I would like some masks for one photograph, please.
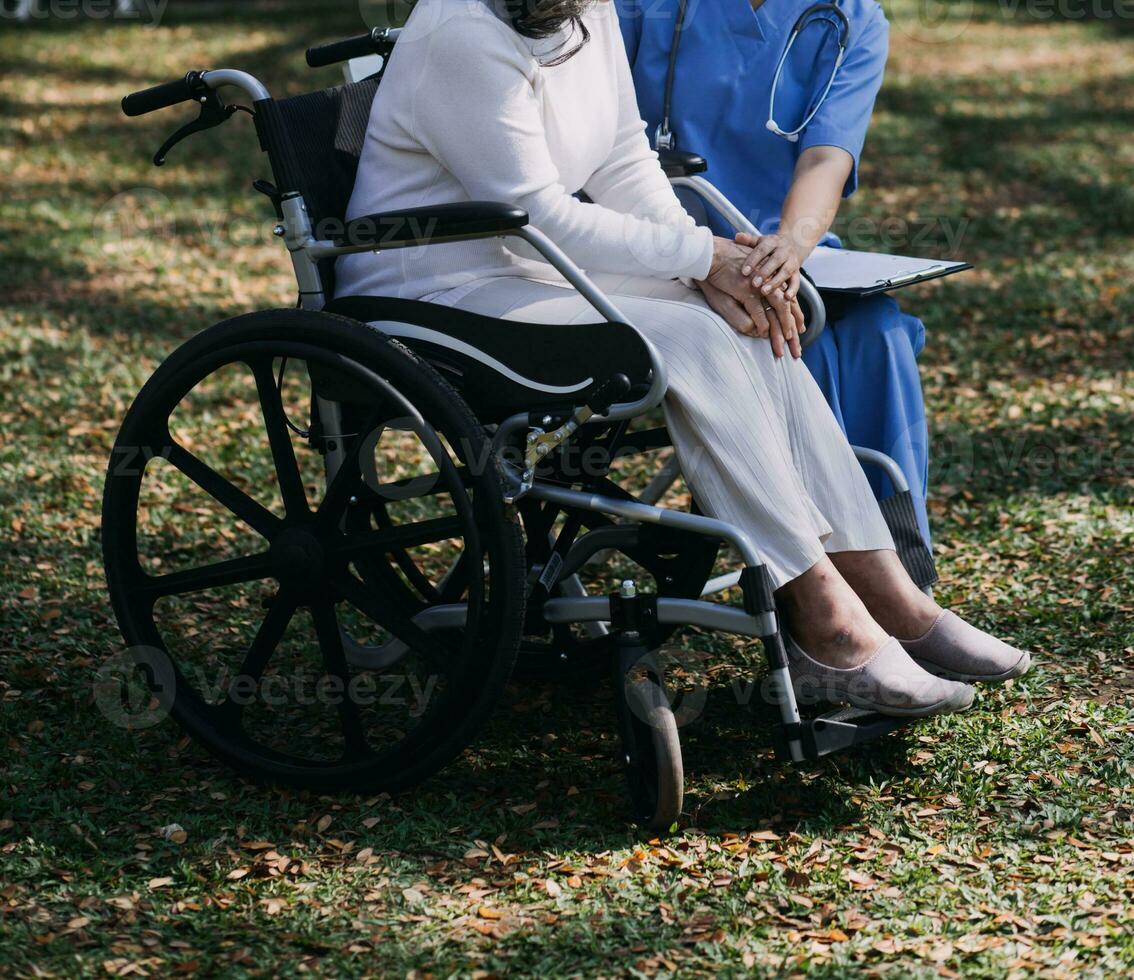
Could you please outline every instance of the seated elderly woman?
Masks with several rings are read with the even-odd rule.
[[[961,710],[973,701],[972,681],[1000,681],[1026,672],[1030,657],[943,610],[912,583],[895,553],[892,538],[852,450],[799,354],[803,317],[794,295],[755,296],[745,267],[751,250],[697,225],[682,209],[647,142],[613,5],[590,0],[419,0],[399,41],[373,109],[348,216],[468,200],[502,201],[524,207],[536,225],[588,272],[663,356],[669,377],[664,413],[685,478],[705,512],[748,530],[761,547],[790,631],[790,668],[801,700],[816,691],[889,714],[916,716]],[[337,271],[340,295],[392,295],[446,304],[492,317],[565,324],[595,317],[588,303],[532,252],[491,239],[412,250],[342,256]]]

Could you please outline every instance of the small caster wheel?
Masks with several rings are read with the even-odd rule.
[[[628,682],[625,689],[627,722],[625,728],[626,772],[636,821],[650,830],[665,834],[676,824],[683,806],[683,765],[680,741],[675,717],[662,688],[652,678]]]

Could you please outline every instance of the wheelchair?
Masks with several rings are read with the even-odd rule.
[[[130,117],[193,101],[201,113],[158,151],[158,166],[178,141],[248,110],[274,177],[252,185],[269,198],[298,283],[298,308],[248,313],[207,328],[168,356],[137,395],[118,433],[105,485],[102,526],[105,571],[114,612],[141,680],[194,740],[248,777],[322,792],[403,790],[434,774],[473,743],[514,672],[560,681],[603,673],[613,676],[621,752],[636,822],[662,833],[678,821],[683,801],[683,764],[674,701],[655,653],[677,629],[690,626],[760,640],[769,670],[763,690],[780,715],[771,735],[778,759],[803,764],[891,732],[900,720],[839,705],[802,717],[794,697],[770,579],[749,532],[700,513],[657,506],[680,472],[667,462],[637,496],[618,483],[614,468],[671,446],[665,429],[649,422],[666,391],[666,368],[651,345],[571,260],[508,202],[466,202],[344,220],[380,75],[280,101],[247,72],[218,68],[126,96],[122,109]],[[334,261],[344,253],[435,247],[490,236],[520,239],[536,249],[595,308],[596,322],[566,326],[505,322],[423,302],[385,297],[334,297]],[[745,231],[752,226],[702,177],[703,159],[670,153],[666,173]],[[371,55],[389,57],[399,31],[386,29],[309,50],[312,68]],[[901,554],[923,584],[932,580],[932,560],[920,538]],[[807,283],[801,295],[813,339],[824,326],[823,298]],[[905,494],[901,471],[885,457],[859,450],[863,461],[884,466]],[[893,523],[900,543],[917,534],[911,510]],[[712,576],[724,548],[739,562],[735,571]],[[400,681],[413,697],[385,697],[374,689]],[[226,104],[220,92],[241,91],[250,105]],[[711,600],[738,587],[741,605]],[[315,684],[299,697],[297,677]],[[223,449],[239,429],[240,447]]]

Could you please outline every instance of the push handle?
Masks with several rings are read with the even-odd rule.
[[[309,48],[306,53],[306,60],[309,67],[319,68],[383,52],[388,45],[383,32],[376,29],[368,33],[343,40],[327,43]]]
[[[196,99],[201,80],[201,72],[191,71],[184,78],[127,95],[122,101],[122,109],[126,116],[134,117]]]

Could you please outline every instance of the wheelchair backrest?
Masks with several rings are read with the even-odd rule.
[[[256,122],[262,146],[269,156],[278,189],[283,193],[298,192],[304,198],[317,238],[325,238],[337,228],[341,229],[354,185],[372,107],[380,79],[375,77],[342,86],[261,104],[257,107]],[[334,260],[323,260],[319,268],[325,296],[334,296]]]

